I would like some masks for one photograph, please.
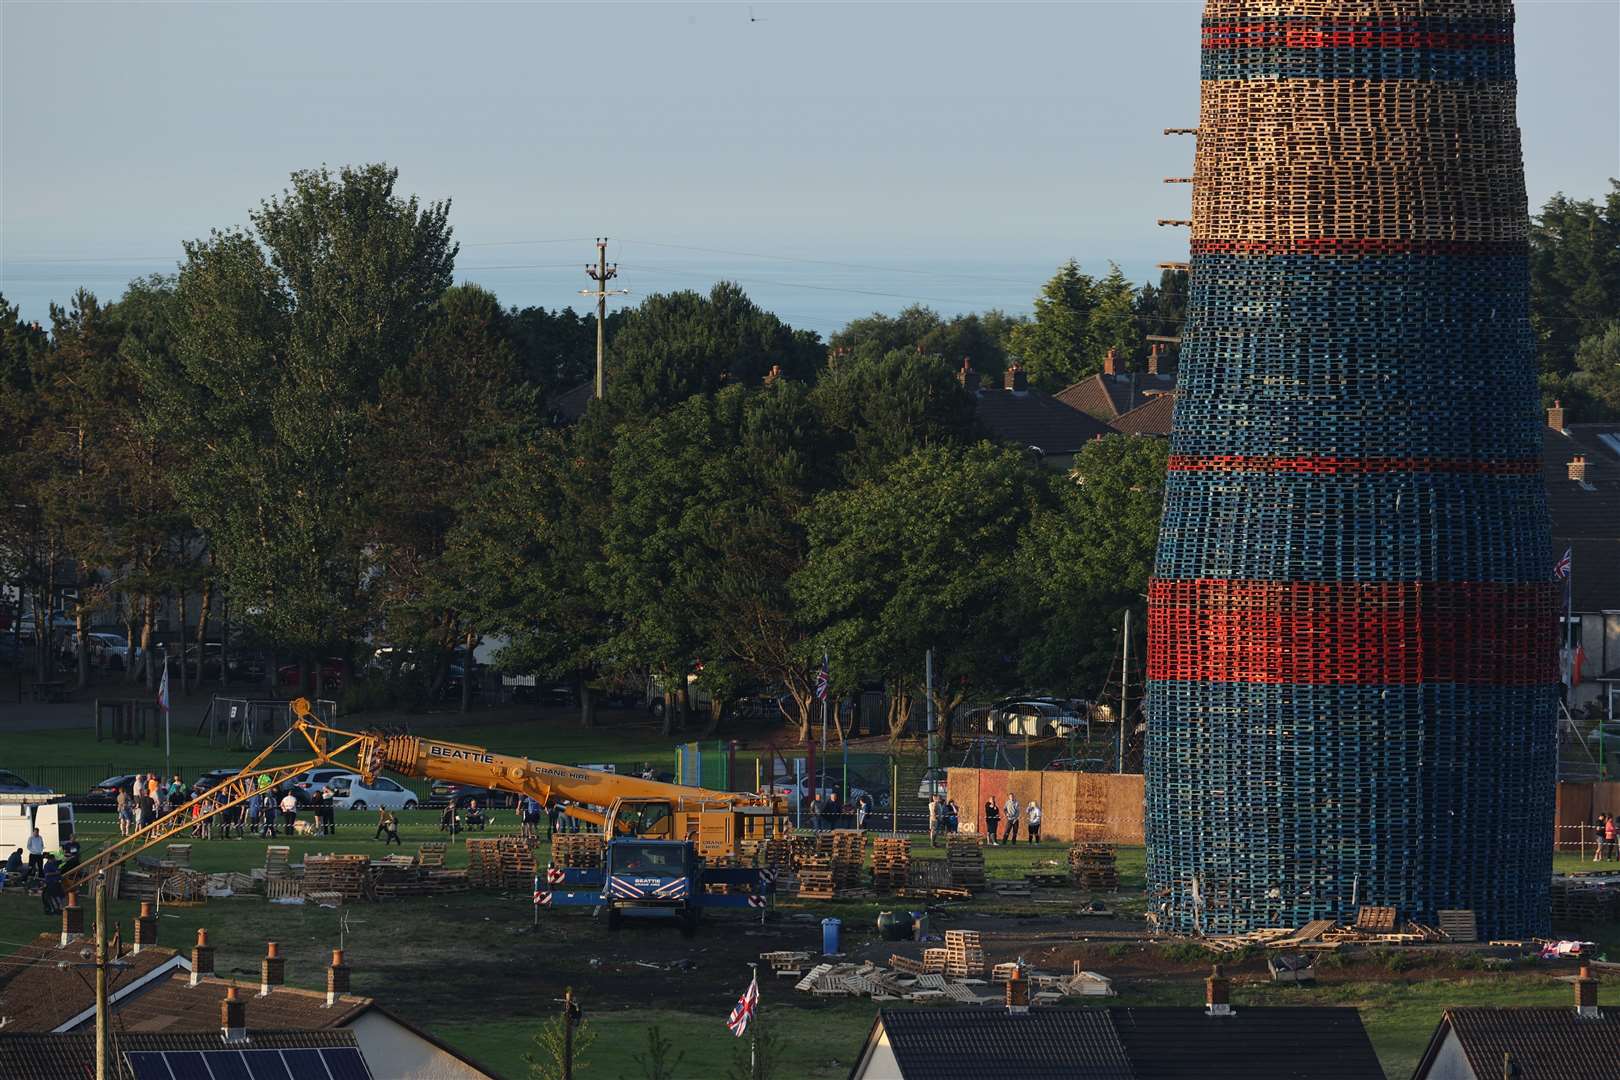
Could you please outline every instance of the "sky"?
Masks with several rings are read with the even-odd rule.
[[[33,3],[5,0],[0,3],[0,290],[31,319],[84,283],[109,299],[134,275],[174,270],[182,241],[240,223],[296,169],[386,160],[399,168],[401,190],[451,202],[460,280],[480,281],[510,304],[576,305],[595,236],[609,236],[629,297],[732,278],[795,324],[826,332],[857,314],[925,302],[942,310],[1025,309],[1044,277],[1069,256],[1096,273],[1114,259],[1137,281],[1156,276],[1156,262],[1185,258],[1186,230],[1156,227],[1155,219],[1187,217],[1188,187],[1160,181],[1191,172],[1191,139],[1161,136],[1163,128],[1197,123],[1199,3],[1194,0],[1050,3]],[[1620,170],[1620,0],[1521,0],[1518,6],[1519,110],[1532,208],[1555,192],[1599,198]]]

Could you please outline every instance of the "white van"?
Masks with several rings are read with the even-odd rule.
[[[75,835],[75,818],[72,804],[59,794],[0,794],[0,863],[8,859],[14,849],[21,849],[26,863],[27,853],[26,844],[33,828],[39,828],[47,852],[62,852],[65,843]]]

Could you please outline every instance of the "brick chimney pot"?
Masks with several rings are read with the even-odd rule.
[[[1563,431],[1565,424],[1565,411],[1560,400],[1556,400],[1547,411],[1547,427],[1557,431]]]
[[[1582,455],[1576,455],[1568,462],[1568,479],[1574,482],[1585,482],[1586,476],[1587,459]]]

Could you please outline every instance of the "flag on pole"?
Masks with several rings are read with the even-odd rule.
[[[169,672],[167,663],[165,663],[157,693],[157,704],[165,714],[169,713],[170,707]]]
[[[759,994],[756,974],[732,1011],[727,1022],[728,1029],[737,1037],[742,1037],[750,1021],[758,1010]]]
[[[823,662],[816,676],[815,685],[815,700],[820,701],[825,701],[828,695],[830,680],[830,667],[828,655],[824,651]]]
[[[1572,548],[1569,548],[1555,564],[1554,571],[1554,577],[1558,580],[1565,580],[1569,578],[1572,570]]]

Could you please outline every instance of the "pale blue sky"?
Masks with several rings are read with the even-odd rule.
[[[905,299],[842,291],[850,288],[971,302],[1033,292],[1025,282],[1072,254],[1096,270],[1113,257],[1138,279],[1185,251],[1185,231],[1155,228],[1154,218],[1185,216],[1188,189],[1159,182],[1190,171],[1190,140],[1161,137],[1160,128],[1196,123],[1199,3],[896,4],[26,3],[7,0],[0,9],[3,70],[0,143],[0,287],[35,317],[74,280],[100,281],[104,294],[134,269],[171,269],[181,241],[238,222],[294,168],[384,159],[399,166],[404,190],[453,199],[462,277],[484,279],[512,302],[566,303],[590,243],[494,246],[497,242],[614,236],[629,285],[673,287],[753,267],[800,288],[809,307],[898,308]],[[1589,198],[1620,172],[1620,2],[1527,0],[1519,4],[1520,109],[1532,206],[1557,189]],[[928,273],[817,272],[814,266],[652,247],[647,241],[918,269]]]

